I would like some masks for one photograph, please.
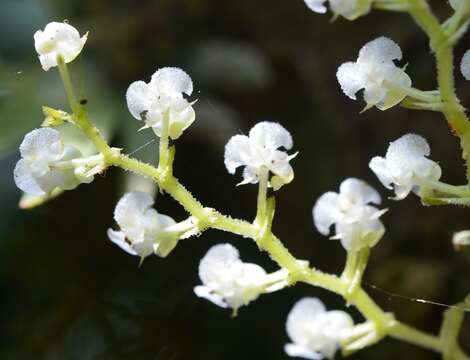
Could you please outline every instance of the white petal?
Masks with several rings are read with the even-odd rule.
[[[379,85],[375,83],[369,83],[365,85],[364,95],[364,99],[367,104],[367,108],[365,109],[371,108],[371,107],[385,102],[387,91],[382,85]]]
[[[395,60],[402,60],[402,53],[399,45],[392,40],[386,37],[380,37],[365,44],[360,50],[358,58],[358,62],[366,61],[381,62],[389,62]]]
[[[385,79],[390,83],[395,84],[397,88],[392,90],[386,88],[386,93],[382,100],[376,104],[377,108],[381,110],[386,110],[396,105],[402,101],[406,97],[406,93],[405,89],[410,88],[412,84],[412,80],[404,70],[394,65],[389,64],[386,68],[384,75]]]
[[[131,84],[127,90],[126,95],[126,99],[128,108],[133,117],[139,120],[143,119],[142,118],[142,113],[150,110],[152,103],[156,98],[156,96],[149,86],[143,81],[136,81]]]
[[[237,184],[237,186],[241,185],[250,184],[254,184],[258,183],[259,179],[258,178],[258,172],[256,168],[250,166],[246,166],[244,169],[243,174],[243,181]]]
[[[287,355],[293,357],[299,357],[307,359],[316,360],[320,360],[324,358],[325,357],[321,354],[317,352],[312,351],[305,347],[299,345],[293,344],[287,344],[283,347]]]
[[[356,101],[356,93],[365,86],[365,82],[363,74],[354,62],[348,62],[342,64],[338,69],[336,75],[338,81],[344,94],[350,98]]]
[[[309,9],[317,13],[326,13],[327,9],[324,5],[324,2],[325,4],[326,0],[304,0],[305,3]]]
[[[390,143],[386,156],[387,163],[390,169],[398,170],[419,158],[430,155],[430,148],[425,138],[415,134],[407,134]]]
[[[369,168],[373,171],[378,178],[381,183],[388,189],[392,189],[393,177],[387,167],[387,163],[385,158],[379,157],[376,157],[372,158],[369,164]]]
[[[256,144],[267,149],[275,150],[281,147],[285,148],[287,150],[291,149],[293,145],[293,141],[291,136],[289,132],[283,127],[280,124],[272,122],[259,122],[250,130],[249,135],[250,140]]]
[[[230,174],[234,174],[237,167],[251,164],[252,162],[251,144],[249,138],[244,135],[234,135],[225,146],[224,163],[227,169]]]
[[[353,178],[348,178],[341,183],[340,188],[340,194],[344,194],[356,204],[364,205],[370,203],[379,205],[381,202],[381,198],[378,192],[372,187],[365,182],[359,179]]]
[[[25,158],[31,156],[35,158],[42,157],[46,158],[49,161],[56,161],[61,159],[64,155],[64,151],[60,134],[57,130],[47,127],[45,128],[35,129],[27,134],[24,138],[20,146],[20,152],[22,157]]]
[[[115,231],[111,229],[108,229],[107,234],[110,240],[117,245],[123,250],[128,253],[132,255],[138,255],[136,251],[131,247],[129,243],[126,242],[126,238],[124,233],[120,231]]]
[[[239,262],[239,253],[236,248],[229,244],[218,244],[211,247],[204,257],[201,260],[199,266],[199,276],[204,285],[212,282],[217,281],[222,274],[224,270],[232,266],[234,262]]]
[[[191,105],[185,100],[183,101],[188,105],[183,109],[173,110],[172,108],[170,111],[170,118],[169,135],[171,139],[175,140],[179,138],[182,134],[194,121],[196,117],[195,111]]]
[[[327,236],[330,232],[330,228],[337,220],[339,216],[338,199],[338,194],[333,192],[325,193],[318,199],[313,208],[313,217],[315,226],[320,233]]]
[[[315,323],[315,320],[318,316],[326,311],[325,307],[319,299],[311,297],[305,297],[298,301],[289,312],[286,324],[286,331],[294,343],[299,344],[308,344],[310,335],[308,332],[308,328]]]
[[[151,195],[147,193],[138,191],[135,191],[124,194],[118,202],[115,209],[114,213],[114,217],[117,223],[122,227],[123,225],[126,226],[129,221],[132,222],[134,217],[141,217],[143,218],[145,210],[149,209],[154,203],[154,201]]]
[[[359,17],[365,15],[370,11],[373,0],[329,0],[330,7],[333,12],[336,16],[340,15],[349,20],[354,20]]]
[[[206,299],[210,301],[216,305],[223,308],[227,308],[229,306],[228,305],[221,296],[216,294],[209,288],[205,286],[197,286],[195,287],[194,288],[194,292],[196,296]]]
[[[160,93],[169,94],[179,94],[184,93],[188,95],[188,96],[192,94],[193,90],[193,85],[192,81],[190,77],[186,72],[179,68],[173,67],[166,67],[158,70],[153,74],[150,84],[151,87],[155,89]]]
[[[250,263],[244,263],[242,268],[243,272],[243,277],[237,280],[240,286],[245,287],[254,287],[252,288],[260,287],[264,284],[267,275],[264,269],[260,266],[256,264]]]
[[[45,195],[46,193],[41,187],[36,180],[32,173],[30,168],[24,159],[20,159],[17,163],[14,170],[14,180],[17,187],[21,190],[29,195],[33,195],[38,196]]]
[[[466,80],[470,80],[470,50],[467,50],[464,55],[461,61],[460,68],[462,74]]]
[[[352,317],[347,313],[343,311],[337,310],[327,311],[326,315],[328,319],[327,325],[324,329],[325,334],[338,339],[344,338],[354,325]]]

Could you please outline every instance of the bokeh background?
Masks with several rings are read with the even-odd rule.
[[[346,99],[334,78],[338,64],[355,58],[362,44],[384,34],[400,43],[415,86],[426,90],[435,88],[434,63],[423,34],[406,15],[375,12],[354,22],[339,20],[331,24],[329,15],[312,14],[301,1],[129,0],[0,0],[0,359],[114,359],[287,359],[282,347],[288,340],[284,327],[286,315],[296,300],[303,296],[318,296],[331,308],[345,308],[342,299],[323,290],[300,285],[262,297],[231,319],[229,312],[195,297],[191,289],[198,283],[197,269],[199,260],[213,243],[230,242],[240,249],[242,258],[274,271],[275,265],[248,240],[212,230],[180,244],[168,259],[148,258],[139,269],[137,259],[123,252],[106,238],[106,229],[114,225],[112,212],[119,197],[127,190],[147,186],[117,169],[110,169],[91,184],[79,187],[40,207],[27,211],[17,209],[20,193],[14,186],[12,174],[22,136],[42,122],[41,104],[67,109],[57,71],[42,72],[34,51],[32,34],[50,21],[67,19],[82,32],[90,30],[89,40],[81,56],[70,67],[79,95],[87,99],[91,117],[102,127],[113,144],[133,153],[135,157],[155,162],[157,146],[148,132],[136,132],[140,124],[131,117],[125,106],[124,91],[133,80],[148,79],[159,66],[181,66],[194,78],[197,120],[178,142],[175,173],[203,203],[238,217],[250,219],[255,215],[256,186],[234,187],[240,178],[228,175],[223,164],[224,143],[234,134],[247,132],[258,120],[278,121],[292,132],[299,155],[293,162],[297,179],[277,193],[278,207],[274,229],[294,254],[329,272],[341,271],[345,254],[338,242],[327,240],[314,230],[311,215],[312,204],[324,191],[335,190],[346,176],[362,177],[380,190],[390,211],[383,217],[388,231],[373,252],[364,285],[381,306],[417,327],[438,332],[443,308],[388,295],[375,287],[410,298],[424,298],[452,305],[467,296],[470,254],[453,250],[451,243],[452,232],[470,228],[469,211],[462,208],[422,207],[415,195],[395,203],[367,167],[371,157],[384,154],[389,142],[410,131],[422,134],[430,141],[433,159],[441,163],[446,181],[459,184],[465,181],[458,143],[439,114],[395,108],[383,113],[375,109],[359,114],[364,104]],[[355,355],[351,359],[437,359],[438,355],[389,339]],[[180,220],[186,216],[180,206],[164,195],[157,198],[157,209]],[[457,75],[458,90],[465,105],[470,105],[470,85]],[[470,350],[470,331],[468,318],[460,335],[463,346]],[[432,2],[441,17],[449,16],[448,5],[442,0]],[[457,50],[459,58],[470,43],[467,35]]]

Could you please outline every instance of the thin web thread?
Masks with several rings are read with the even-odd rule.
[[[456,309],[460,310],[464,312],[470,312],[470,308],[463,305],[452,305],[438,302],[430,300],[410,297],[391,292],[381,288],[377,286],[363,281],[363,284],[369,287],[374,290],[382,293],[386,295],[390,298],[396,298],[413,302],[432,305],[444,308],[452,309]]]

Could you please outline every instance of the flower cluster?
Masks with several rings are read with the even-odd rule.
[[[349,178],[340,183],[339,192],[329,191],[320,196],[312,210],[314,225],[321,234],[340,241],[348,256],[342,277],[327,276],[325,288],[333,288],[327,281],[338,281],[337,291],[350,301],[358,288],[369,254],[368,249],[376,245],[386,230],[380,218],[387,209],[378,209],[382,199],[376,190],[360,179]],[[115,206],[114,217],[119,230],[107,229],[108,239],[129,254],[144,259],[152,254],[167,257],[180,240],[198,234],[215,223],[229,223],[225,230],[239,226],[238,221],[199,205],[173,176],[170,162],[167,180],[158,184],[180,201],[186,196],[191,206],[186,206],[195,215],[177,223],[174,219],[155,210],[153,196],[145,192],[135,191],[124,194]],[[294,179],[294,172],[290,162],[298,153],[288,154],[293,146],[292,136],[282,125],[272,122],[259,122],[245,135],[235,135],[225,144],[224,165],[231,175],[240,167],[244,168],[240,185],[259,183],[258,214],[253,224],[240,222],[240,228],[249,229],[238,233],[254,238],[261,249],[270,249],[262,243],[276,238],[269,232],[275,203],[266,196],[268,186],[276,191]],[[118,160],[105,162],[106,151],[86,158],[75,148],[64,143],[59,131],[51,127],[42,127],[27,134],[20,146],[21,157],[13,171],[17,187],[32,196],[48,196],[58,191],[73,189],[81,183],[90,183],[95,175],[111,164],[133,160],[104,144],[109,153],[116,151]],[[298,280],[311,280],[308,276],[301,278],[298,274],[315,275],[315,269],[309,269],[308,262],[296,260],[286,251],[286,263],[299,265],[269,273],[256,264],[243,262],[237,249],[229,244],[219,244],[210,248],[199,263],[199,277],[203,285],[194,286],[194,294],[224,308],[231,308],[234,312],[266,293],[277,291]],[[362,90],[367,109],[374,107],[384,110],[398,104],[408,95],[434,100],[434,92],[424,92],[411,88],[411,78],[394,61],[403,59],[400,47],[389,38],[380,37],[362,46],[356,61],[343,63],[337,70],[337,79],[345,95],[355,100],[358,92]],[[168,137],[175,141],[196,119],[193,103],[188,100],[193,91],[193,83],[189,75],[180,68],[164,67],[154,73],[149,82],[135,81],[127,88],[126,99],[128,108],[133,117],[144,122],[143,128],[151,128],[160,139],[161,154],[168,150]],[[327,311],[322,302],[315,298],[303,298],[294,305],[287,318],[286,331],[292,342],[285,345],[285,352],[290,356],[311,359],[333,358],[343,340],[358,341],[362,347],[377,340],[381,336],[378,325],[370,321],[355,327],[351,316],[342,311]],[[426,199],[423,187],[465,192],[463,188],[439,183],[441,169],[437,163],[429,159],[430,148],[424,137],[408,133],[391,143],[384,157],[374,157],[368,165],[386,188],[394,190],[397,200],[403,199],[412,191]],[[74,60],[80,53],[87,39],[69,24],[53,22],[34,34],[35,47],[44,71],[59,65],[61,75],[67,74],[65,64]],[[325,13],[327,1],[334,16],[353,20],[368,13],[374,0],[303,0],[313,12]],[[73,114],[47,108],[45,126],[58,126],[67,121],[77,125],[82,118],[73,105]],[[470,49],[461,60],[461,73],[470,80]],[[467,230],[454,236],[455,246],[469,245],[469,235]],[[135,161],[136,167],[122,167],[134,170],[141,165],[151,169],[151,177],[159,178],[160,170]],[[449,0],[455,10],[461,6],[462,0]],[[170,184],[176,189],[177,196],[164,186]],[[78,125],[86,134],[90,127]],[[349,350],[347,343],[343,342],[343,349]],[[266,226],[260,229],[260,218]],[[286,250],[278,246],[275,251]],[[162,155],[159,161],[166,162]]]
[[[74,60],[80,53],[87,39],[87,33],[81,38],[78,31],[72,26],[66,23],[52,22],[47,25],[43,31],[39,30],[34,35],[35,47],[38,54],[40,62],[44,70],[47,71],[52,67],[58,66],[58,58],[61,57],[66,64]]]
[[[368,204],[374,204],[379,205],[381,201],[380,196],[377,191],[363,181],[355,178],[350,178],[345,180],[341,183],[339,193],[332,192],[328,192],[322,195],[317,201],[313,209],[313,215],[314,223],[317,229],[321,234],[326,235],[330,234],[330,229],[334,224],[335,234],[331,239],[339,239],[344,248],[348,251],[356,251],[364,247],[372,247],[379,241],[385,230],[383,225],[379,218],[386,210],[380,210]]]
[[[341,16],[349,20],[354,20],[359,17],[367,14],[370,12],[373,0],[328,0],[331,11],[333,12],[335,18]],[[326,13],[327,9],[325,5],[327,0],[304,0],[306,5],[313,11],[320,14]]]
[[[290,312],[287,319],[286,328],[288,334],[293,342],[285,345],[285,350],[288,355],[294,357],[300,357],[315,360],[326,358],[333,359],[341,340],[348,336],[354,324],[352,318],[345,312],[337,310],[327,311],[322,302],[318,299],[309,297],[299,300],[294,306]]]
[[[356,62],[348,62],[344,63],[339,67],[336,75],[341,88],[345,95],[356,101],[356,94],[359,90],[364,89],[364,99],[367,104],[365,110],[375,106],[381,110],[385,110],[400,103],[406,95],[406,89],[411,87],[411,80],[404,70],[395,65],[394,60],[402,60],[402,53],[400,47],[391,39],[384,37],[380,37],[366,44],[360,49],[358,58]]]
[[[250,131],[248,136],[242,135],[236,135],[232,137],[226,145],[224,157],[225,161],[225,166],[230,174],[234,174],[238,167],[244,166],[243,181],[238,185],[259,182],[260,171],[271,171],[274,175],[270,180],[270,184],[274,190],[278,190],[282,186],[292,181],[294,177],[294,173],[289,161],[294,158],[297,154],[289,155],[284,151],[279,150],[280,147],[289,150],[292,148],[293,144],[292,138],[289,132],[278,123],[268,122],[262,122],[255,125]]]
[[[71,146],[64,145],[59,131],[51,128],[40,128],[32,131],[25,136],[20,146],[21,159],[18,161],[14,170],[14,179],[17,187],[27,194],[37,196],[48,195],[55,189],[68,190],[73,189],[83,182],[88,183],[92,181],[93,177],[92,173],[87,174],[86,169],[82,164],[73,162],[72,160],[81,158],[81,154],[77,149]]]
[[[144,120],[145,124],[144,128],[152,128],[157,136],[161,136],[163,122],[165,117],[168,118],[170,138],[175,139],[179,138],[185,129],[186,129],[195,121],[195,113],[191,103],[184,98],[183,94],[190,96],[193,90],[193,84],[191,79],[188,74],[179,68],[170,67],[166,67],[156,71],[152,76],[150,82],[138,81],[132,83],[129,87],[126,93],[127,106],[133,117],[139,120]]]
[[[212,247],[201,260],[199,266],[199,276],[203,284],[195,287],[194,291],[197,296],[204,298],[223,308],[231,307],[235,311],[242,306],[247,304],[254,300],[261,294],[278,290],[287,285],[287,280],[288,272],[284,270],[279,271],[271,274],[267,274],[264,269],[255,264],[249,263],[245,263],[240,260],[238,250],[229,244],[219,244]]]
[[[441,169],[437,163],[427,158],[430,154],[430,148],[426,140],[421,136],[414,134],[407,134],[392,142],[391,142],[384,158],[380,157],[375,157],[370,161],[369,166],[379,179],[384,186],[389,189],[394,189],[396,195],[395,199],[398,200],[404,199],[411,191],[418,193],[421,185],[423,181],[438,181],[441,175]]]

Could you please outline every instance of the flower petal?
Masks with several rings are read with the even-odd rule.
[[[128,253],[135,256],[138,255],[136,251],[132,248],[130,244],[126,242],[126,238],[124,233],[120,231],[115,231],[111,229],[108,229],[107,234],[110,240],[118,246],[123,250]]]
[[[358,59],[358,63],[365,62],[363,61],[370,62],[370,61],[377,62],[389,62],[395,60],[402,60],[402,52],[398,44],[389,38],[382,36],[371,41],[367,43],[360,49]]]
[[[341,65],[338,69],[336,75],[338,81],[344,94],[350,98],[356,101],[356,93],[365,86],[365,82],[363,74],[359,70],[356,63],[352,62],[346,62]]]
[[[184,93],[190,96],[193,91],[193,85],[192,81],[190,77],[186,72],[179,68],[173,67],[166,67],[158,70],[154,73],[151,79],[150,86],[154,89],[160,93],[177,95],[178,94]]]
[[[355,178],[348,178],[341,183],[340,188],[340,194],[346,195],[353,203],[363,205],[370,203],[379,205],[381,202],[381,198],[379,194],[375,189],[365,182],[359,179]]]
[[[305,297],[295,303],[288,315],[286,325],[286,331],[293,342],[300,345],[304,345],[309,343],[309,338],[308,329],[319,315],[326,312],[326,308],[319,299],[311,297]]]
[[[24,138],[20,146],[20,153],[23,158],[28,158],[30,155],[34,158],[43,157],[50,161],[54,161],[61,160],[64,154],[64,150],[60,134],[57,130],[47,127],[45,128],[35,129],[28,133]]]
[[[461,61],[460,68],[462,74],[466,80],[470,80],[470,50],[467,50],[464,55]]]
[[[277,148],[282,147],[287,150],[291,149],[293,145],[293,141],[291,136],[289,132],[283,127],[280,124],[272,122],[259,122],[250,130],[249,135],[250,140],[254,143],[258,145],[267,149],[274,150],[279,149]]]
[[[388,168],[387,167],[386,159],[381,157],[373,157],[369,163],[369,167],[375,174],[383,185],[385,187],[389,189],[392,189],[393,178],[390,173]]]
[[[142,114],[150,110],[153,102],[156,98],[157,95],[152,91],[148,84],[143,81],[136,81],[131,84],[128,88],[126,94],[126,99],[128,108],[133,117],[139,120],[143,119],[142,118]]]
[[[330,227],[335,223],[339,216],[338,209],[338,194],[333,192],[325,193],[318,199],[313,208],[313,217],[315,226],[320,233],[326,236],[330,233]]]
[[[326,13],[327,11],[327,9],[324,4],[327,1],[325,0],[304,0],[305,3],[309,9],[317,13]]]
[[[205,286],[197,286],[195,287],[194,288],[194,292],[196,296],[206,299],[210,301],[216,305],[223,308],[227,308],[229,306],[228,305],[221,296],[216,294],[209,288]]]
[[[237,167],[252,164],[251,144],[248,137],[244,135],[234,135],[225,146],[224,163],[227,169],[230,174],[234,174],[237,168]]]
[[[325,357],[321,354],[317,352],[312,351],[305,347],[299,345],[293,344],[287,344],[283,347],[287,355],[293,357],[299,357],[307,359],[316,360],[320,360],[324,358]]]
[[[24,192],[29,195],[33,195],[37,196],[46,195],[46,193],[41,187],[33,175],[30,168],[24,159],[20,159],[17,163],[14,170],[14,180],[17,187]]]
[[[229,268],[234,263],[239,261],[239,253],[236,248],[229,244],[218,244],[211,247],[204,257],[201,260],[199,266],[199,276],[201,280],[204,284],[208,284],[218,280],[221,275],[225,269]]]

